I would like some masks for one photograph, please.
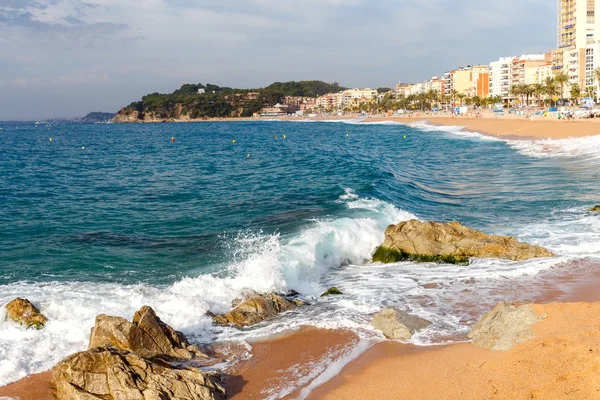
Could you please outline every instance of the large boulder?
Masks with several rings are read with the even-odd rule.
[[[121,317],[98,315],[94,326],[91,331],[89,349],[108,345],[135,353],[146,358],[150,358],[158,356],[170,358],[189,359],[197,357],[206,357],[197,346],[191,345],[184,335],[163,322],[159,318],[151,307],[145,306],[135,313],[132,323]]]
[[[591,212],[600,212],[600,205],[597,205],[590,209]]]
[[[28,299],[17,298],[6,304],[6,320],[11,320],[20,324],[28,328],[40,329],[44,328],[46,323],[48,320]]]
[[[388,339],[408,340],[416,333],[426,328],[432,324],[432,322],[419,317],[398,310],[390,307],[385,307],[372,318],[371,325],[376,329],[382,332]]]
[[[373,261],[387,263],[408,260],[420,262],[440,262],[469,265],[469,257],[488,258],[499,258],[520,261],[538,257],[553,257],[553,253],[542,247],[519,242],[513,237],[489,235],[462,225],[458,222],[445,223],[431,222],[421,222],[416,219],[389,226],[386,230],[384,243],[376,250],[373,256]]]
[[[517,344],[525,341],[535,336],[531,326],[541,320],[528,305],[523,305],[501,302],[490,312],[486,314],[473,326],[471,331],[468,335],[474,345],[490,349],[494,351],[503,351],[508,350]]]
[[[100,347],[68,356],[54,368],[53,383],[56,389],[57,400],[165,400],[169,399],[186,400],[220,400],[226,397],[218,375],[189,367],[175,367],[162,360],[150,361],[130,352],[110,347]]]
[[[257,324],[264,320],[272,318],[278,314],[287,311],[292,310],[305,303],[300,300],[294,299],[289,299],[281,295],[273,293],[267,294],[256,294],[243,301],[232,310],[222,315],[217,315],[212,318],[217,324],[224,325],[231,325],[240,328]]]

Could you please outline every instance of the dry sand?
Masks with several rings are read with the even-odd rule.
[[[565,121],[554,119],[550,119],[550,117],[537,117],[533,120],[522,118],[504,117],[492,118],[440,117],[423,115],[409,118],[398,118],[394,117],[386,119],[407,123],[425,120],[433,124],[445,126],[463,126],[468,130],[499,137],[508,137],[528,139],[540,139],[544,138],[559,139],[589,136],[600,135],[600,120],[595,119],[585,120]],[[369,119],[375,121],[378,119]]]
[[[533,305],[533,310],[539,315],[546,313],[547,317],[533,327],[537,337],[506,352],[492,352],[466,343],[441,347],[430,351],[408,350],[392,343],[384,343],[369,350],[358,360],[345,369],[335,378],[312,393],[310,399],[336,400],[377,399],[515,399],[600,399],[600,303],[556,303],[548,305]]]

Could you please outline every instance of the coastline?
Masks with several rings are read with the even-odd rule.
[[[409,351],[393,343],[382,343],[372,348],[340,374],[312,393],[308,399],[342,400],[360,398],[394,399],[401,398],[426,399],[548,399],[552,398],[575,399],[600,399],[600,379],[597,374],[600,363],[599,351],[600,325],[595,316],[600,312],[600,303],[554,303],[531,306],[536,315],[546,317],[533,326],[535,338],[520,344],[505,352],[493,352],[467,343],[445,346],[426,351],[415,350]]]
[[[356,335],[348,331],[331,331],[307,327],[279,337],[253,342],[252,359],[241,362],[226,372],[226,386],[231,394],[229,398],[241,399],[250,398],[264,398],[264,393],[277,388],[287,395],[279,398],[296,398],[301,391],[296,388],[283,387],[292,378],[297,378],[296,371],[299,367],[311,366],[343,356],[344,350],[356,345]],[[468,343],[423,347],[387,341],[375,345],[345,367],[337,376],[318,388],[307,398],[343,398],[345,391],[367,397],[374,396],[371,390],[394,391],[409,389],[386,386],[387,381],[371,389],[367,385],[382,381],[377,375],[386,376],[384,372],[371,368],[392,369],[413,369],[421,372],[414,375],[405,375],[402,379],[416,382],[423,386],[428,386],[430,374],[438,372],[428,370],[429,363],[439,363],[449,370],[462,370],[461,376],[447,376],[447,379],[457,379],[468,388],[468,381],[474,373],[477,379],[490,379],[490,375],[477,375],[478,371],[471,370],[452,361],[458,359],[487,362],[500,359],[491,356],[487,350],[475,349]],[[585,313],[586,309],[596,305],[592,303],[600,300],[597,284],[600,272],[595,272],[593,268],[588,268],[579,275],[564,274],[559,276],[540,278],[539,284],[545,287],[543,295],[531,299],[525,291],[519,299],[540,304],[540,312],[551,313],[558,319],[567,320],[569,314]],[[22,400],[52,399],[50,381],[52,377],[51,371],[31,376],[0,389],[0,396],[18,397]],[[495,124],[500,131],[497,135],[504,138],[539,139],[534,136],[529,136],[522,130],[522,137],[504,130],[514,123],[522,125],[526,120],[510,118],[494,120],[439,117],[427,119],[431,124],[445,126],[464,126],[466,130],[494,136],[494,134],[481,131],[484,123]],[[406,123],[424,121],[418,118],[369,118],[364,123],[387,121]],[[541,120],[539,124],[541,128],[555,124],[562,129],[578,123]],[[554,279],[572,290],[562,291],[547,283]],[[553,328],[542,333],[549,340],[555,340],[558,331]],[[600,126],[590,120],[579,124],[590,124],[590,133]],[[428,393],[422,392],[423,398],[434,397],[440,393],[434,392]],[[503,376],[504,370],[493,370],[492,376]],[[581,324],[580,329],[593,329],[597,327]],[[481,389],[480,396],[495,396]],[[420,393],[418,388],[411,387],[409,393]],[[340,353],[327,358],[331,349]],[[575,337],[583,334],[578,331],[568,332]],[[554,305],[545,308],[547,304],[558,302],[566,306]],[[357,389],[355,381],[366,383]],[[502,390],[517,390],[510,386],[504,386]],[[510,392],[517,399],[522,393]],[[505,380],[516,380],[516,377],[507,376]],[[575,346],[579,343],[575,340],[568,345]],[[390,383],[395,383],[395,375],[390,378]],[[581,389],[568,387],[567,391]],[[464,398],[464,391],[458,398]],[[573,323],[581,323],[578,318]],[[576,304],[570,302],[589,302]],[[569,366],[567,359],[563,364]],[[588,342],[582,341],[585,347]]]
[[[168,121],[174,123],[181,123],[200,122],[204,123],[233,122],[261,122],[284,121],[289,122],[312,121],[323,122],[361,119],[365,123],[395,122],[408,124],[427,121],[430,125],[447,126],[461,126],[466,131],[474,132],[499,138],[528,140],[576,138],[600,135],[600,119],[578,120],[569,121],[556,119],[552,117],[537,116],[532,119],[515,116],[501,116],[497,117],[486,114],[478,118],[459,116],[454,117],[423,113],[408,117],[392,116],[387,117],[379,116],[366,118],[358,115],[350,115],[301,119],[296,117],[277,117],[269,119],[245,118],[222,118],[202,120],[193,120],[189,119]],[[162,121],[141,121],[138,123],[162,123]]]
[[[418,399],[440,398],[457,399],[504,398],[519,399],[524,398],[544,399],[555,390],[571,391],[574,395],[566,398],[579,399],[600,398],[600,391],[592,398],[585,378],[588,370],[580,371],[577,366],[581,359],[593,358],[587,354],[591,348],[594,354],[594,364],[590,364],[590,371],[600,368],[600,324],[596,317],[600,312],[599,269],[597,265],[583,265],[571,270],[541,277],[538,283],[543,290],[540,295],[532,299],[534,312],[539,315],[546,313],[551,317],[533,326],[537,337],[506,352],[494,352],[462,342],[442,345],[421,346],[388,340],[363,344],[356,357],[350,356],[360,343],[358,335],[350,330],[329,330],[307,326],[269,338],[260,338],[251,343],[252,358],[236,363],[225,371],[224,385],[228,392],[228,399],[242,400],[249,399],[277,398],[289,400],[301,397],[309,400],[326,399],[333,400],[363,398],[395,399],[399,396]],[[32,375],[0,388],[0,396],[23,400],[53,400],[52,370]],[[321,385],[313,384],[310,392],[306,388],[334,361],[341,361],[340,367],[329,373]],[[527,396],[532,392],[534,397],[525,397],[522,382],[529,382]],[[600,389],[600,377],[593,390]],[[540,375],[535,371],[547,371]],[[302,385],[289,384],[298,382]]]

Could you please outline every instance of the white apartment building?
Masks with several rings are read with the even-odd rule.
[[[599,57],[597,44],[600,40],[600,18],[596,18],[596,12],[600,12],[600,0],[558,0],[558,36],[557,40],[558,48],[555,52],[563,55],[556,54],[554,58],[554,73],[563,72],[568,75],[570,85],[578,84],[582,90],[592,83],[592,67],[598,63],[595,59]],[[569,93],[563,93],[563,97],[569,97]]]
[[[585,86],[581,87],[582,91],[586,89],[591,86],[596,87],[596,94],[600,95],[599,87],[600,83],[596,79],[593,73],[594,70],[600,67],[600,42],[595,42],[586,46],[585,55]]]
[[[517,57],[502,57],[497,61],[491,62],[489,68],[489,90],[490,96],[501,96],[503,100],[507,101],[510,100],[510,90],[512,82],[512,68],[513,62]]]
[[[540,84],[544,84],[547,78],[549,77],[553,77],[553,71],[552,64],[548,64],[546,65],[538,66],[535,70],[535,83]]]
[[[600,0],[558,0],[558,49],[578,48],[576,49],[584,48],[589,44],[593,43],[600,40],[600,19],[595,16],[596,11],[600,12]]]

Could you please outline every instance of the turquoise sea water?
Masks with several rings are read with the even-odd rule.
[[[566,141],[523,142],[493,139],[448,128],[437,128],[426,125],[375,124],[351,123],[267,122],[113,125],[74,124],[62,126],[0,125],[0,305],[19,295],[33,300],[51,320],[45,332],[26,332],[0,318],[0,386],[32,372],[46,369],[70,352],[84,349],[95,314],[106,313],[130,317],[143,303],[154,306],[163,319],[200,341],[239,340],[309,323],[319,326],[348,327],[369,332],[368,318],[383,305],[393,305],[432,319],[435,325],[414,341],[425,344],[462,335],[468,324],[466,315],[474,311],[456,306],[464,302],[464,280],[476,279],[475,291],[486,297],[509,278],[516,286],[534,280],[537,273],[576,260],[594,260],[600,257],[600,218],[585,211],[600,200],[599,137]],[[382,240],[386,225],[409,219],[457,221],[489,233],[506,234],[555,250],[559,258],[521,263],[479,259],[469,268],[403,263],[386,267],[369,265],[369,255]],[[249,289],[262,291],[295,289],[315,304],[245,332],[212,327],[205,311],[226,312],[232,299]],[[316,300],[315,296],[334,283],[347,294],[340,299]],[[423,283],[438,282],[440,290],[423,291]]]

